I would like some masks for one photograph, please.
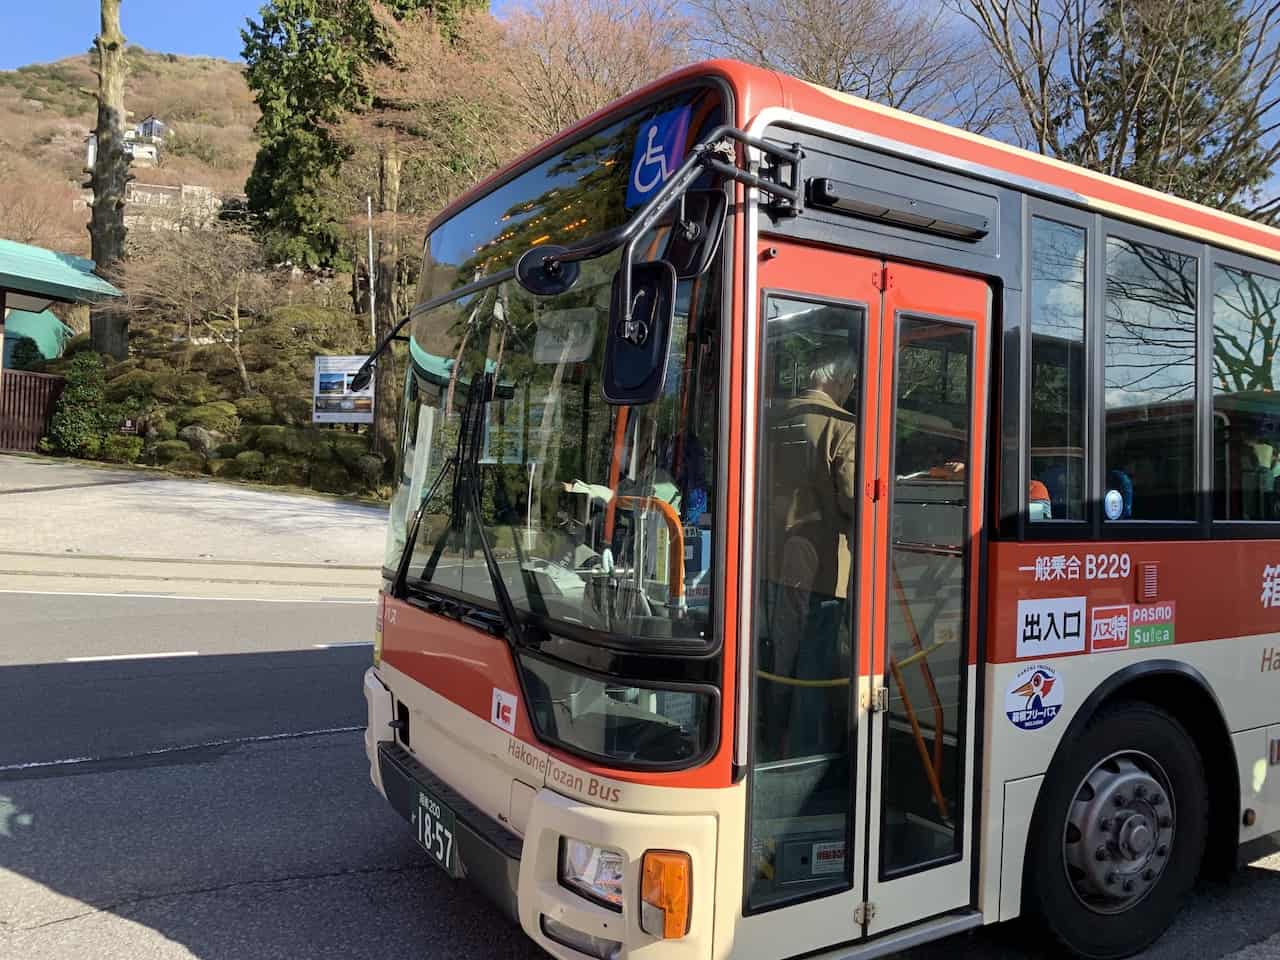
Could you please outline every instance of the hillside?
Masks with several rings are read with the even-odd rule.
[[[96,120],[95,100],[82,91],[97,88],[88,54],[60,61],[0,72],[0,236],[85,254],[88,249],[87,212],[76,204],[84,177],[85,141]],[[257,152],[252,129],[258,114],[239,64],[212,58],[155,53],[131,46],[126,94],[131,123],[154,114],[170,125],[172,133],[160,166],[133,169],[138,182],[203,185],[220,192],[240,192]]]

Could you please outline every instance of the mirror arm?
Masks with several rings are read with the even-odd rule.
[[[417,305],[398,321],[357,370],[352,379],[352,388],[363,389],[367,384],[378,357],[395,341],[406,342],[410,339],[399,332],[418,317],[440,306],[470,295],[495,284],[505,282],[513,278],[515,274],[514,268],[508,268],[497,273],[449,291]]]

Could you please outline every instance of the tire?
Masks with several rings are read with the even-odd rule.
[[[1179,722],[1165,710],[1147,703],[1123,702],[1101,709],[1053,763],[1037,803],[1028,844],[1024,878],[1027,912],[1038,918],[1066,952],[1092,960],[1111,960],[1132,955],[1150,945],[1168,928],[1196,879],[1203,856],[1208,826],[1209,801],[1203,763],[1194,741]]]

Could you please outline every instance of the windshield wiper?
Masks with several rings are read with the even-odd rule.
[[[406,535],[406,540],[397,564],[395,577],[393,581],[391,593],[393,597],[403,597],[407,587],[408,572],[419,534],[422,521],[428,506],[441,485],[445,476],[456,467],[457,459],[456,453],[443,464],[439,473],[416,509]]]
[[[462,413],[456,452],[449,462],[454,465],[455,479],[451,500],[450,518],[422,572],[422,580],[431,580],[448,540],[461,531],[463,523],[468,516],[474,521],[487,572],[490,578],[508,642],[514,646],[524,645],[524,629],[484,528],[479,494],[480,486],[480,457],[482,453],[485,422],[485,409],[495,394],[495,375],[485,372],[479,382],[471,385]],[[419,508],[414,520],[414,531],[407,542],[397,574],[406,578],[418,530],[429,496]],[[433,491],[448,468],[447,463],[433,487]]]

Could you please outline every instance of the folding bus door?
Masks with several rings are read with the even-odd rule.
[[[870,722],[866,931],[872,935],[970,904],[973,852],[974,735],[976,708],[979,567],[984,494],[990,293],[986,281],[890,262],[884,272],[880,342],[882,375],[877,400],[877,485],[871,670],[877,685]]]

